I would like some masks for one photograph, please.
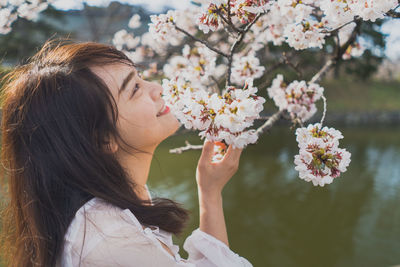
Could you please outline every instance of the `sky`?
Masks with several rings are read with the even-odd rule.
[[[161,11],[164,6],[167,5],[177,9],[183,9],[191,5],[189,0],[130,0],[119,0],[118,2],[131,4],[136,5],[142,5],[154,12]],[[108,0],[88,0],[84,1],[80,0],[54,0],[54,6],[59,9],[65,9],[63,10],[74,9],[78,9],[83,8],[83,2],[85,2],[89,5],[93,5],[106,6],[112,1]]]
[[[387,57],[393,60],[400,60],[400,29],[400,19],[393,19],[383,25],[382,30],[385,33],[389,35],[387,41],[387,48],[385,52]],[[142,5],[146,8],[154,12],[158,12],[162,10],[165,5],[178,9],[184,9],[190,5],[190,0],[120,0],[119,2],[123,3],[127,3],[137,5]],[[65,10],[72,9],[79,9],[83,8],[83,0],[55,0],[54,5],[56,8]],[[111,1],[109,0],[87,0],[85,1],[88,5],[92,5],[107,6]]]

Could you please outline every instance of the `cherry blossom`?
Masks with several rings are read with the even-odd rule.
[[[188,45],[185,45],[182,51],[182,56],[178,55],[170,58],[169,62],[164,65],[163,69],[165,76],[171,79],[179,75],[193,82],[195,81],[202,82],[207,86],[210,81],[210,75],[214,73],[216,65],[216,57],[215,53],[203,46],[197,46],[192,48]]]
[[[215,142],[214,145],[214,149],[213,153],[212,162],[217,162],[221,161],[226,153],[227,146],[222,142]]]
[[[24,19],[36,21],[38,18],[39,13],[46,9],[51,1],[45,1],[41,2],[36,0],[29,0],[25,1],[19,0],[12,0],[10,1],[4,0],[0,2],[0,34],[6,34],[10,32],[12,23],[19,17],[26,18]]]
[[[280,12],[281,17],[286,17],[293,21],[293,22],[297,23],[301,22],[306,19],[310,16],[313,10],[313,8],[309,5],[307,4],[312,4],[312,1],[290,0],[277,0],[277,4]]]
[[[166,77],[162,82],[164,100],[172,112],[185,128],[199,131],[199,136],[219,143],[215,147],[213,161],[222,160],[226,144],[241,148],[256,142],[260,133],[264,128],[252,129],[254,120],[259,119],[265,99],[257,95],[257,88],[253,86],[253,80],[264,76],[265,68],[257,56],[270,42],[277,47],[285,42],[295,50],[324,47],[325,40],[331,33],[338,34],[338,38],[334,38],[334,45],[346,46],[346,50],[339,51],[342,58],[347,59],[361,55],[363,50],[354,34],[356,23],[351,22],[360,19],[373,21],[384,17],[385,13],[397,6],[397,0],[268,0],[193,0],[198,4],[182,11],[169,11],[165,14],[151,16],[149,31],[140,38],[140,45],[137,38],[125,31],[116,32],[113,44],[123,51],[135,62],[145,62],[149,66],[148,58],[160,57],[166,61],[161,71],[157,69],[157,64],[153,64],[143,73]],[[330,183],[345,171],[350,162],[350,153],[339,147],[339,140],[344,136],[334,128],[321,127],[326,113],[326,100],[323,95],[324,89],[316,83],[296,80],[286,84],[279,73],[266,92],[280,110],[269,118],[279,118],[283,110],[287,112],[293,121],[302,123],[312,117],[317,111],[315,101],[324,98],[324,110],[321,123],[297,129],[296,133],[299,146],[299,154],[295,156],[295,163],[301,179],[312,181],[314,185],[323,186]],[[129,26],[133,28],[140,26],[140,16],[132,16]],[[322,75],[319,71],[312,81],[319,80]],[[171,54],[170,45],[177,46]],[[5,12],[6,18],[12,19],[11,15]],[[353,43],[347,44],[351,36]],[[224,81],[228,84],[221,88]],[[269,120],[262,125],[267,125]]]
[[[267,89],[269,97],[273,99],[275,103],[279,108],[281,110],[287,110],[293,119],[299,118],[302,121],[306,121],[314,115],[317,110],[315,104],[316,101],[320,99],[323,94],[324,89],[317,84],[314,83],[308,84],[304,81],[294,81],[288,85],[284,81],[282,75],[278,75],[273,81],[271,86]]]
[[[299,173],[300,178],[306,181],[311,181],[314,186],[323,186],[332,183],[334,179],[340,176],[340,174],[346,171],[350,161],[351,154],[347,151],[338,147],[339,143],[339,139],[343,138],[341,132],[335,129],[326,127],[322,127],[320,123],[318,123],[304,128],[298,128],[296,131],[297,140],[299,147],[299,154],[295,156],[294,162],[296,166],[295,168]]]
[[[353,19],[355,15],[353,11],[349,8],[348,1],[336,0],[321,0],[320,3],[320,7],[321,9],[324,13],[326,17],[324,18],[329,22],[327,23],[330,28],[334,28],[338,27],[347,23]]]
[[[121,50],[125,45],[127,49],[133,49],[137,47],[139,45],[140,41],[140,37],[135,37],[131,34],[130,34],[125,30],[124,29],[115,33],[112,41],[115,47],[120,50]]]
[[[221,96],[216,93],[210,94],[203,88],[196,88],[186,81],[181,76],[171,80],[164,79],[163,84],[164,91],[163,98],[167,104],[172,106],[171,110],[182,124],[188,129],[200,130],[199,136],[214,141],[224,141],[227,145],[231,144],[235,147],[242,148],[248,144],[256,142],[258,136],[254,130],[247,130],[247,128],[252,126],[254,121],[262,110],[265,99],[256,95],[257,88],[253,87],[253,83],[252,79],[246,80],[245,86],[241,89],[230,86],[225,89]]]
[[[199,29],[203,31],[204,33],[208,33],[211,29],[211,31],[216,31],[219,27],[221,23],[221,21],[220,12],[225,13],[224,4],[226,7],[226,5],[225,1],[219,0],[213,0],[203,7],[203,11],[198,14],[197,19],[197,23],[199,27]]]
[[[255,79],[259,78],[263,75],[265,68],[266,67],[260,66],[260,62],[258,58],[253,54],[255,53],[252,53],[247,56],[241,56],[240,54],[236,54],[233,61],[232,74],[232,82],[238,84],[242,84],[249,78]]]
[[[166,14],[154,15],[150,15],[151,23],[149,23],[149,31],[154,39],[155,42],[165,43],[169,43],[173,45],[176,45],[180,43],[183,37],[175,28],[173,24],[177,20],[177,16],[178,12],[173,10],[169,10]]]
[[[128,24],[129,27],[133,29],[138,28],[142,25],[141,24],[140,19],[141,19],[140,15],[136,14],[132,16]]]
[[[353,14],[360,16],[364,20],[369,20],[374,22],[378,19],[384,18],[384,14],[390,10],[395,8],[399,4],[397,0],[351,0],[353,1],[348,1],[348,5],[350,9],[355,13]]]
[[[267,11],[269,8],[269,1],[267,0],[238,0],[234,1],[231,1],[234,3],[232,9],[233,13],[237,16],[238,20],[243,24],[248,23],[253,21],[258,13],[262,13]]]
[[[302,21],[304,22],[292,24],[287,26],[284,31],[284,35],[286,38],[289,45],[297,50],[309,48],[313,47],[317,47],[322,48],[325,41],[325,37],[328,35],[324,33],[319,29],[323,28],[323,24],[319,22],[315,21]]]

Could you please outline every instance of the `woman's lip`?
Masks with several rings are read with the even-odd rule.
[[[166,106],[163,112],[158,115],[159,116],[165,115],[165,114],[169,113],[170,109],[168,106]]]

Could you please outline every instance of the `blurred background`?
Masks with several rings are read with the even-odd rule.
[[[257,266],[317,267],[344,266],[394,266],[400,263],[400,19],[363,24],[363,38],[361,42],[366,49],[362,57],[340,62],[321,82],[328,100],[326,124],[341,131],[345,135],[340,145],[352,153],[351,163],[347,171],[330,185],[320,188],[299,179],[292,160],[298,152],[294,131],[284,120],[260,138],[257,145],[250,146],[243,152],[239,170],[223,190],[225,215],[231,249]],[[67,37],[80,41],[93,41],[111,44],[115,32],[121,29],[129,30],[137,36],[147,32],[150,14],[164,13],[169,9],[188,7],[191,2],[182,0],[122,1],[116,2],[96,0],[92,1],[63,1],[59,0],[41,13],[37,21],[31,21],[20,18],[14,22],[12,32],[0,36],[0,71],[2,76],[15,65],[23,63],[38,50],[48,38]],[[186,139],[193,144],[202,144],[201,140],[195,135],[180,131],[158,147],[148,183],[152,196],[168,197],[180,202],[193,213],[188,228],[181,237],[174,237],[175,243],[181,246],[180,256],[187,258],[187,254],[182,247],[184,240],[199,224],[195,168],[201,151],[189,151],[182,155],[170,154],[168,149],[183,146]],[[309,77],[322,66],[325,60],[323,51],[307,50],[291,54],[288,47],[270,47],[269,52],[278,54],[287,51],[289,58],[301,67],[302,76]],[[298,74],[291,68],[280,66],[266,76],[259,84],[268,85],[278,72],[292,79],[298,79]],[[133,14],[141,15],[142,26],[134,30],[128,29],[128,23]],[[266,101],[264,116],[277,110],[272,101]],[[319,111],[310,122],[317,122],[321,117],[322,103],[318,103]],[[266,90],[260,90],[260,94],[267,98]],[[272,62],[266,68],[273,66]]]

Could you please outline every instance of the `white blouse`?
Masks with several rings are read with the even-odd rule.
[[[173,244],[172,234],[161,229],[157,226],[143,227],[133,213],[128,209],[123,210],[111,204],[100,198],[95,197],[83,205],[77,212],[66,233],[63,253],[56,266],[61,267],[70,267],[81,266],[107,266],[172,267],[253,267],[249,261],[235,253],[223,242],[197,228],[186,238],[183,247],[189,256],[187,260],[181,258],[179,254],[179,246]],[[173,252],[174,257],[163,247],[160,241],[164,243]]]

